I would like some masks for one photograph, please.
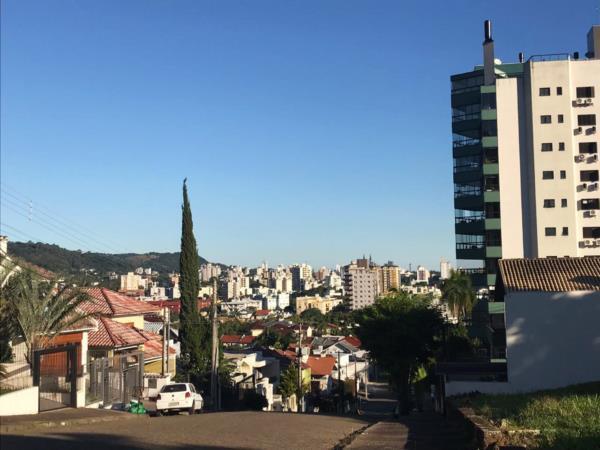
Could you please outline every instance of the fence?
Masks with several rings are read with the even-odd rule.
[[[28,388],[33,386],[33,379],[31,365],[27,358],[27,350],[24,342],[12,343],[11,349],[12,353],[11,358],[7,361],[0,364],[2,368],[3,374],[0,378],[0,393],[3,393]]]
[[[105,406],[116,404],[127,404],[132,398],[141,398],[143,390],[143,380],[144,370],[143,353],[139,351],[110,357],[98,358],[88,363],[85,377],[86,383],[86,404],[99,403]]]

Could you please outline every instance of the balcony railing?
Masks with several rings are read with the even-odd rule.
[[[467,138],[463,139],[458,139],[453,141],[453,147],[456,148],[473,145],[479,145],[481,142],[481,140],[476,138]]]
[[[456,115],[452,117],[452,122],[454,123],[468,120],[472,120],[477,119],[477,120],[481,119],[481,114],[479,113],[471,113],[469,114],[464,114]]]

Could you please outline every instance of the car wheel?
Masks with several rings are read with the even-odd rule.
[[[193,402],[189,410],[188,409],[188,414],[191,415],[193,415],[195,412],[195,402]]]
[[[163,414],[164,413],[160,410],[156,410],[155,413],[155,417],[161,417]]]

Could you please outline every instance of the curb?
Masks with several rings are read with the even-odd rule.
[[[17,431],[25,431],[43,428],[60,428],[77,425],[81,425],[122,420],[127,420],[138,419],[141,417],[147,417],[147,415],[141,415],[126,413],[120,413],[107,416],[68,419],[62,420],[46,420],[34,421],[18,424],[0,425],[0,434],[5,434]]]

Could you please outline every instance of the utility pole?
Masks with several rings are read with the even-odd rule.
[[[217,278],[213,276],[213,292],[211,322],[212,320],[212,336],[211,349],[212,353],[211,376],[211,399],[215,410],[220,410],[220,394],[218,373],[219,357],[218,334],[217,307]]]
[[[166,328],[166,352],[165,350],[166,356],[166,373],[170,375],[170,369],[169,346],[169,342],[171,334],[170,333],[171,329],[170,318],[170,310],[167,306],[167,308],[165,308]],[[163,324],[163,328],[165,328],[165,324]]]
[[[340,351],[337,352],[338,385],[338,391],[339,396],[338,400],[339,406],[338,405],[339,414],[343,414],[343,387],[341,383],[341,376]]]
[[[299,322],[299,330],[298,353],[298,393],[299,391],[298,400],[298,412],[301,413],[303,408],[303,394],[302,359],[302,324],[303,323]]]
[[[161,375],[164,377],[167,371],[166,366],[168,357],[167,350],[168,349],[167,342],[166,330],[167,326],[166,324],[167,318],[167,307],[163,307],[163,316],[162,339],[162,353]]]

